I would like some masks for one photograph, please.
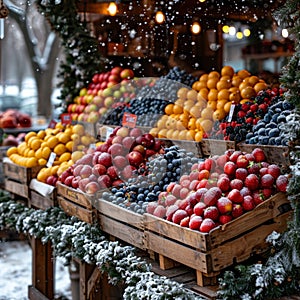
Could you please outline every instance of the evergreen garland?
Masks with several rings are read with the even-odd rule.
[[[59,207],[51,207],[44,211],[26,207],[24,204],[11,200],[9,193],[0,190],[0,230],[7,229],[13,229],[40,239],[44,243],[51,242],[55,256],[61,257],[65,260],[65,264],[68,265],[73,257],[78,258],[87,263],[97,265],[101,272],[106,272],[110,283],[114,285],[121,285],[125,287],[124,291],[123,298],[129,300],[136,299],[140,300],[145,299],[169,299],[204,300],[203,298],[185,289],[182,284],[173,281],[165,277],[154,274],[151,270],[151,265],[147,263],[135,254],[135,248],[131,246],[124,246],[117,242],[108,241],[102,233],[98,225],[91,225],[72,217],[67,216]]]
[[[76,6],[77,0],[63,0],[59,1],[49,0],[37,0],[36,3],[39,11],[43,14],[50,24],[52,30],[60,36],[62,44],[64,48],[64,61],[61,61],[58,76],[60,80],[57,86],[61,88],[61,93],[60,98],[64,101],[66,101],[65,106],[73,101],[74,98],[79,95],[80,89],[86,86],[91,82],[92,76],[96,73],[101,71],[103,60],[99,52],[97,40],[91,36],[90,30],[87,27],[86,22],[82,22],[78,13]]]
[[[218,292],[220,299],[274,299],[283,296],[300,295],[300,238],[299,234],[300,230],[300,149],[299,145],[300,137],[300,0],[288,0],[273,14],[282,28],[287,28],[291,36],[295,42],[295,53],[289,60],[287,64],[282,70],[280,81],[283,87],[288,90],[285,94],[285,98],[296,107],[296,111],[287,118],[287,123],[283,129],[289,141],[289,155],[291,164],[290,169],[290,178],[287,193],[293,209],[293,218],[288,224],[287,230],[283,234],[273,233],[266,239],[272,246],[272,254],[268,258],[264,264],[261,263],[248,266],[241,265],[236,267],[234,271],[227,271],[220,280],[220,289]]]

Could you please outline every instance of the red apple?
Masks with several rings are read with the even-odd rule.
[[[137,167],[138,166],[144,161],[144,157],[143,156],[140,152],[136,151],[130,151],[132,152],[128,153],[127,157],[130,164]]]

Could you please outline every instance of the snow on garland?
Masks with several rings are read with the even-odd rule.
[[[141,258],[135,255],[135,248],[131,246],[123,246],[118,242],[107,241],[98,226],[85,223],[74,217],[69,217],[58,207],[52,207],[46,210],[36,210],[25,206],[24,204],[11,200],[9,194],[4,191],[0,191],[0,230],[5,229],[15,229],[16,231],[28,234],[36,238],[40,238],[43,243],[51,242],[55,256],[63,257],[66,265],[70,263],[72,257],[76,257],[87,263],[92,263],[97,265],[101,272],[107,272],[110,283],[114,285],[121,284],[125,286],[123,298],[128,300],[139,299],[160,299],[203,300],[203,298],[185,289],[182,284],[172,281],[166,277],[154,274],[151,270],[151,265],[142,260]]]

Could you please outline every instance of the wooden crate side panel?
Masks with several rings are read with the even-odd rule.
[[[57,183],[57,194],[69,200],[82,206],[87,208],[88,209],[92,209],[92,198],[78,190],[76,190],[72,188],[59,183],[58,185]]]
[[[16,165],[16,164],[4,162],[4,174],[6,178],[12,179],[21,183],[26,183],[28,182],[29,174],[29,170],[31,170],[24,167]]]
[[[264,153],[265,153],[267,158],[267,162],[271,163],[275,163],[286,167],[290,165],[289,156],[290,155],[287,155],[288,151],[288,147],[286,146],[278,146],[268,145],[250,144],[240,143],[236,146],[242,151],[250,153],[251,152],[256,148],[260,148],[263,149]]]
[[[126,224],[121,223],[106,216],[102,215],[98,215],[99,223],[100,226],[103,231],[128,243],[141,249],[145,249],[144,235],[144,231],[134,228]]]
[[[109,217],[128,224],[134,227],[136,227],[140,229],[143,229],[143,221],[144,217],[141,215],[131,211],[109,202],[101,199],[99,199],[99,200],[95,202],[95,206],[100,215],[105,215]]]
[[[56,193],[53,193],[53,194],[50,198],[42,196],[38,192],[31,190],[30,193],[30,205],[36,207],[36,208],[45,210],[50,207],[56,206],[57,205],[57,201]]]
[[[199,142],[184,140],[176,140],[162,139],[158,139],[161,140],[163,142],[166,147],[170,147],[174,145],[178,146],[179,148],[187,150],[189,152],[195,153],[194,154],[195,156],[200,158],[202,157],[202,153],[201,146]]]
[[[146,230],[154,232],[172,239],[184,244],[186,244],[197,249],[201,249],[203,251],[207,251],[210,247],[209,238],[208,234],[203,233],[196,231],[191,230],[187,228],[182,227],[176,224],[154,216],[146,213],[144,216],[144,225]]]
[[[244,214],[237,219],[224,225],[217,228],[209,233],[212,249],[223,243],[227,241],[237,237],[250,230],[264,223],[269,220],[271,220],[281,214],[282,212],[280,208],[285,205],[289,205],[289,201],[284,193],[279,193],[260,204],[255,209]]]
[[[281,232],[285,231],[287,228],[287,222],[290,215],[290,211],[284,214],[279,216],[274,219],[273,223],[268,223],[264,224],[249,232],[244,234],[238,238],[228,242],[215,248],[210,251],[212,262],[212,269],[214,272],[221,271],[227,267],[231,266],[235,263],[239,263],[245,261],[252,256],[250,255],[262,253],[267,250],[268,246],[266,239],[268,235],[274,231]]]
[[[29,187],[25,184],[13,181],[14,180],[5,179],[5,190],[7,190],[7,191],[25,198],[28,199],[29,197],[30,192],[29,191]]]
[[[209,255],[200,251],[195,250],[190,248],[186,246],[173,241],[169,240],[162,236],[160,236],[151,232],[145,232],[146,239],[147,243],[147,249],[153,251],[171,259],[184,265],[200,271],[204,273],[209,273],[212,271],[211,264],[211,260]]]
[[[91,210],[89,210],[74,203],[62,197],[59,196],[57,197],[59,206],[65,211],[68,215],[77,217],[79,220],[92,224],[95,219],[95,211]]]
[[[202,153],[205,156],[216,155],[220,155],[224,154],[225,151],[229,149],[236,149],[236,142],[232,141],[228,141],[212,139],[204,139],[200,142]]]

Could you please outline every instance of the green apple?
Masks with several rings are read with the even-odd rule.
[[[82,88],[79,93],[80,96],[83,96],[87,94],[87,88]]]

